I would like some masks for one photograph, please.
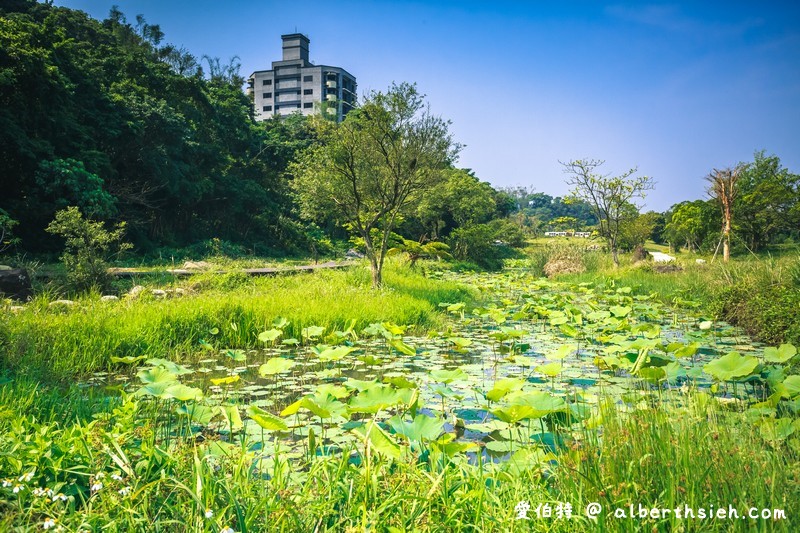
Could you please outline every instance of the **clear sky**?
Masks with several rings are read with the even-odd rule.
[[[605,159],[604,169],[615,174],[634,166],[658,182],[646,205],[661,211],[682,200],[704,197],[704,177],[710,170],[751,160],[755,149],[778,155],[787,168],[800,174],[800,2],[720,2],[622,3],[541,1],[444,1],[438,2],[325,0],[243,1],[175,0],[58,0],[54,3],[84,10],[96,18],[104,19],[114,3],[133,21],[139,13],[151,24],[160,24],[166,42],[184,46],[196,56],[205,54],[226,60],[239,55],[243,75],[267,68],[281,56],[281,33],[301,32],[309,36],[311,61],[345,68],[357,78],[359,91],[384,90],[394,81],[416,82],[435,113],[450,120],[457,141],[465,145],[458,163],[496,186],[525,186],[557,196],[567,192],[558,160],[585,158]]]

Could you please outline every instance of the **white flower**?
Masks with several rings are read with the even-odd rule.
[[[98,472],[94,477],[94,478],[100,480],[98,479],[102,479],[105,477],[105,473],[103,472]]]
[[[45,489],[37,487],[32,492],[34,496],[41,497],[46,495],[48,493]]]
[[[131,493],[132,488],[130,486],[126,486],[121,489],[118,490],[118,492],[122,497],[126,496]]]
[[[236,533],[234,529],[230,527],[226,527],[219,532],[221,533]]]
[[[23,475],[18,478],[18,481],[23,482],[29,482],[33,479],[33,474],[34,473],[30,472],[28,473]]]
[[[205,513],[205,518],[209,519],[212,518],[214,513],[213,512],[211,509],[206,509],[204,515]]]
[[[59,493],[52,496],[52,501],[55,502],[59,500],[63,502],[67,501],[68,498],[64,494],[60,493]]]
[[[56,524],[55,519],[49,518],[47,518],[42,525],[42,528],[46,530],[55,527]]]
[[[4,488],[8,487],[12,485],[12,483],[10,479],[3,479],[2,482],[2,487]]]
[[[111,478],[116,481],[121,481],[122,479],[122,478],[118,473],[117,475],[116,473],[112,475]]]
[[[13,493],[16,494],[22,491],[25,487],[22,485],[16,484],[12,490]]]
[[[90,488],[91,492],[96,492],[102,489],[103,487],[103,483],[97,481],[91,485]]]

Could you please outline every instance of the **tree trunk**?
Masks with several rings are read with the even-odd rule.
[[[375,289],[381,288],[382,284],[382,275],[381,268],[374,254],[370,258],[371,265],[372,281],[372,288]]]
[[[378,262],[378,258],[371,238],[369,228],[365,231],[362,231],[362,237],[364,238],[366,254],[370,261],[372,280],[372,288],[380,288],[382,284],[382,272],[381,274],[382,262]]]
[[[620,264],[618,254],[618,250],[616,244],[616,240],[612,238],[608,240],[608,244],[612,254],[612,258],[615,268],[619,268]]]
[[[731,220],[731,215],[729,209],[726,209],[725,214],[725,223],[723,233],[724,237],[723,248],[723,261],[727,263],[730,259],[730,242]]]

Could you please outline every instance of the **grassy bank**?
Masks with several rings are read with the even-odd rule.
[[[6,531],[42,528],[48,519],[68,530],[273,531],[701,531],[793,531],[800,511],[800,470],[796,442],[766,442],[743,413],[732,412],[701,392],[684,395],[684,408],[642,404],[631,410],[606,401],[595,414],[603,419],[602,433],[585,427],[575,438],[567,437],[556,456],[537,446],[509,461],[494,463],[460,454],[449,455],[428,444],[420,448],[401,446],[403,453],[393,460],[367,441],[330,456],[310,445],[306,454],[262,453],[237,441],[209,440],[193,435],[164,446],[153,439],[170,419],[180,418],[168,402],[155,411],[144,402],[117,399],[110,404],[74,405],[80,394],[68,394],[63,402],[51,402],[31,384],[21,383],[0,388],[3,410],[0,414],[0,479],[8,481],[0,490],[0,528]],[[628,513],[630,504],[637,508],[684,509],[736,508],[740,519],[681,519],[672,514],[642,517],[615,517],[617,507]],[[786,519],[747,518],[750,509],[785,512]],[[585,517],[586,505],[597,501],[604,510],[596,520]],[[529,521],[517,520],[517,504],[530,502]],[[536,516],[538,504],[549,504],[553,516]],[[567,504],[570,515],[555,514]]]
[[[741,327],[751,336],[766,343],[777,344],[784,342],[800,343],[800,252],[794,250],[784,251],[776,256],[768,255],[757,256],[751,255],[735,257],[727,265],[718,258],[711,264],[711,257],[677,253],[676,269],[648,262],[633,263],[630,254],[622,254],[621,268],[615,269],[608,254],[564,244],[547,246],[541,245],[527,249],[528,259],[518,262],[517,266],[545,275],[545,267],[549,260],[562,258],[562,268],[572,265],[576,271],[556,274],[557,279],[579,283],[583,282],[592,283],[605,279],[608,284],[633,287],[639,294],[655,294],[665,303],[680,306],[698,304],[712,319],[725,321]],[[696,259],[704,259],[706,263],[697,264]]]
[[[471,298],[469,291],[456,283],[430,279],[403,267],[390,265],[385,274],[386,288],[380,291],[371,290],[368,270],[360,266],[344,271],[332,271],[265,278],[253,278],[237,274],[222,275],[202,274],[180,283],[189,291],[186,296],[161,299],[154,297],[148,287],[139,297],[107,302],[94,295],[78,298],[73,305],[51,305],[43,296],[16,312],[0,311],[0,365],[9,373],[38,376],[49,381],[109,368],[111,357],[165,357],[178,360],[199,353],[201,340],[217,349],[259,347],[258,334],[268,329],[277,317],[285,317],[289,323],[285,330],[287,336],[302,339],[302,329],[312,325],[325,327],[327,332],[347,328],[353,320],[359,330],[371,323],[387,321],[419,328],[427,328],[438,324],[437,305],[442,302],[456,302]]]

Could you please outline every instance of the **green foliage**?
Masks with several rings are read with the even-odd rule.
[[[525,235],[522,229],[511,221],[502,219],[497,219],[485,224],[477,224],[460,227],[452,232],[449,241],[454,256],[458,259],[471,261],[492,271],[503,267],[503,260],[517,255],[512,247],[522,247],[525,242]]]
[[[734,219],[737,232],[752,251],[756,253],[782,235],[797,235],[800,224],[800,175],[792,173],[782,166],[779,158],[775,155],[767,156],[763,150],[754,154],[754,162],[743,165],[738,184],[739,192],[734,204]]]
[[[291,168],[295,176],[292,184],[306,217],[316,220],[334,214],[352,232],[364,240],[365,250],[372,268],[373,286],[378,287],[382,282],[381,274],[390,239],[399,217],[412,210],[420,201],[424,193],[430,190],[439,182],[442,170],[454,160],[459,148],[453,141],[448,130],[449,123],[431,114],[414,85],[406,83],[392,86],[386,93],[374,92],[339,125],[325,120],[316,120],[315,124],[323,143],[307,150]]]
[[[19,222],[11,217],[5,210],[0,209],[0,253],[19,243],[21,240],[13,236],[13,228],[19,224]]]
[[[120,223],[111,231],[105,229],[104,224],[85,218],[77,207],[72,206],[56,213],[55,218],[48,226],[46,231],[65,238],[65,251],[60,257],[66,268],[67,279],[75,291],[81,292],[96,288],[102,290],[108,287],[110,280],[108,269],[110,259],[130,248],[130,244],[123,242],[125,223]]]
[[[115,198],[103,189],[103,180],[85,169],[83,162],[72,159],[58,159],[53,161],[41,161],[35,174],[35,181],[41,192],[39,201],[47,200],[55,207],[49,211],[55,212],[74,205],[89,216],[97,218],[107,218],[115,213]]]
[[[582,159],[563,163],[565,173],[569,176],[566,181],[572,188],[572,195],[590,205],[599,222],[599,233],[607,242],[615,264],[619,267],[618,252],[625,229],[630,227],[632,222],[638,220],[638,207],[632,203],[637,198],[642,199],[648,190],[654,188],[654,181],[648,176],[634,177],[638,169],[632,168],[619,176],[599,175],[596,170],[605,162],[597,160]],[[652,230],[651,226],[647,232],[640,231],[634,240],[640,239],[641,235],[648,235]]]

